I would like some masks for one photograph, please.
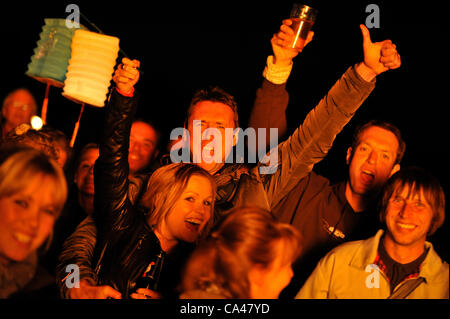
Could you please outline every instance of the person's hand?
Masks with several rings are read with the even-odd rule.
[[[85,280],[80,280],[80,288],[70,288],[68,293],[70,299],[105,299],[109,298],[116,299],[121,299],[121,293],[109,286],[98,286],[92,285],[89,281]]]
[[[401,63],[401,58],[396,49],[396,45],[390,40],[386,40],[379,42],[371,42],[370,33],[365,25],[361,24],[360,27],[363,38],[363,42],[364,60],[360,67],[365,75],[372,79],[376,76],[390,69],[395,69],[400,67]]]
[[[271,42],[274,55],[274,63],[286,65],[290,64],[293,59],[299,54],[308,43],[312,41],[314,35],[314,31],[309,31],[307,38],[303,44],[298,40],[294,49],[290,47],[293,42],[295,38],[294,30],[290,27],[292,24],[292,19],[287,19],[282,22],[279,32],[272,37]]]
[[[136,69],[140,67],[140,61],[136,60],[131,60],[127,58],[123,58],[121,64],[117,68],[114,74],[113,79],[116,85],[117,89],[126,94],[130,93],[135,84],[138,83],[140,72]]]
[[[161,295],[158,293],[152,290],[144,288],[140,288],[136,290],[136,292],[131,294],[130,297],[134,299],[161,299]]]

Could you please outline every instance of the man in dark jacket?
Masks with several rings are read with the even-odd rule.
[[[401,160],[405,150],[405,144],[397,127],[384,121],[370,121],[356,130],[352,144],[347,151],[346,161],[349,167],[348,179],[334,185],[326,178],[316,174],[312,170],[298,182],[286,196],[272,208],[272,212],[279,220],[294,225],[303,235],[303,249],[294,268],[295,275],[290,284],[281,294],[281,298],[292,298],[315,267],[320,258],[336,246],[346,241],[366,238],[371,236],[379,229],[378,216],[375,206],[379,192],[390,176],[399,170]],[[267,68],[264,75],[271,81],[274,94],[279,93],[278,99],[266,99],[264,103],[257,104],[252,111],[249,125],[255,128],[266,128],[275,127],[279,129],[279,134],[283,135],[287,129],[285,112],[288,104],[288,97],[284,89],[292,64],[292,60],[296,54],[292,50],[279,45],[279,40],[289,41],[294,32],[289,28],[290,21],[286,19],[278,34],[271,40],[276,63]],[[378,43],[372,43],[367,29],[362,25],[364,51],[374,45],[381,45],[382,56],[389,53],[391,49],[388,40]],[[389,68],[398,68],[399,64],[389,64]],[[284,103],[276,103],[282,99]],[[284,71],[290,65],[288,72]],[[375,208],[374,212],[368,211]]]

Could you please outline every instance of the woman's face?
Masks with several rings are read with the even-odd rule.
[[[164,228],[167,233],[162,235],[168,238],[172,238],[187,242],[195,242],[208,222],[211,217],[211,210],[214,199],[213,189],[209,180],[205,177],[198,175],[193,175],[189,180],[181,196],[176,202],[173,208],[166,218]]]
[[[7,261],[9,260],[20,261],[26,259],[29,254],[41,246],[52,230],[58,211],[54,204],[54,200],[52,196],[54,182],[47,176],[39,175],[32,179],[26,188],[19,192],[10,196],[0,198],[0,258]]]

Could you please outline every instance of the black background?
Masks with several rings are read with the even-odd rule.
[[[142,94],[138,116],[151,118],[159,123],[165,134],[182,125],[186,109],[195,90],[210,85],[219,85],[234,95],[240,107],[241,127],[245,127],[267,57],[271,52],[270,39],[277,31],[283,19],[288,17],[292,2],[243,2],[215,1],[200,3],[190,1],[162,3],[130,0],[126,1],[41,1],[31,2],[15,1],[1,5],[0,30],[2,68],[0,98],[16,87],[25,86],[31,90],[41,105],[46,85],[24,75],[46,18],[64,18],[69,15],[64,10],[69,3],[76,3],[82,12],[106,34],[119,37],[121,47],[129,57],[140,59],[144,73],[137,87]],[[448,152],[449,32],[446,26],[444,1],[415,2],[411,1],[303,1],[319,10],[314,39],[294,61],[294,67],[287,86],[291,97],[288,112],[289,126],[294,129],[348,67],[362,60],[362,40],[359,24],[364,23],[368,13],[364,12],[368,4],[375,3],[380,7],[381,29],[370,29],[373,42],[389,38],[395,43],[402,58],[402,68],[381,74],[377,79],[377,87],[352,120],[338,136],[327,158],[316,166],[316,171],[336,181],[346,177],[345,153],[356,125],[373,118],[391,121],[401,129],[407,145],[403,166],[415,165],[425,167],[437,176],[448,194]],[[48,124],[65,132],[70,137],[81,106],[63,98],[61,89],[51,87],[47,118]],[[102,126],[102,120],[105,109],[86,106],[75,147],[97,140]],[[432,240],[439,254],[448,261],[448,221]],[[84,19],[81,23],[95,31]]]

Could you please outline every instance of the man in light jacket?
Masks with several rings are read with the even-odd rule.
[[[380,219],[386,226],[386,231],[379,230],[375,236],[365,240],[350,242],[337,247],[329,253],[321,260],[296,297],[298,299],[378,299],[393,298],[440,299],[449,298],[449,266],[435,252],[431,243],[425,239],[434,233],[443,223],[445,216],[445,198],[443,190],[438,180],[423,169],[413,167],[401,170],[392,176],[384,190],[381,204]]]

